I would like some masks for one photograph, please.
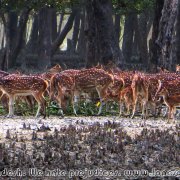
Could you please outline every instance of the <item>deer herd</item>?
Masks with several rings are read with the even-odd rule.
[[[119,105],[119,116],[127,115],[134,118],[138,109],[142,112],[142,118],[144,119],[148,118],[150,112],[156,117],[161,109],[163,104],[167,106],[168,120],[175,119],[176,106],[177,108],[180,104],[180,67],[177,66],[176,72],[167,72],[163,70],[161,72],[152,74],[135,71],[122,71],[118,68],[105,69],[100,65],[91,68],[78,70],[74,69],[62,70],[61,65],[57,65],[42,74],[25,75],[20,73],[15,73],[11,74],[0,70],[0,87],[1,101],[2,105],[7,104],[9,111],[8,117],[12,117],[14,114],[14,103],[18,101],[18,97],[23,99],[33,107],[34,99],[38,102],[38,109],[36,115],[37,118],[41,113],[46,117],[46,103],[45,96],[49,96],[50,100],[57,101],[62,117],[64,108],[67,108],[67,102],[69,99],[72,106],[74,114],[77,115],[78,102],[81,96],[86,94],[90,99],[96,92],[100,103],[98,114],[99,116],[102,112],[103,105],[108,103],[108,101],[116,101]]]

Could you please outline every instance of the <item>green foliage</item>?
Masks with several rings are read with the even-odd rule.
[[[69,9],[76,4],[80,3],[79,2],[78,0],[0,0],[0,8],[1,12],[6,12],[11,10],[12,11],[19,11],[24,8],[29,8],[35,10],[37,10],[45,6],[50,7],[57,8],[60,12],[60,10]]]
[[[84,1],[78,0],[0,0],[0,8],[1,12],[4,11],[6,12],[10,10],[18,11],[24,8],[25,7],[30,8],[34,10],[38,10],[39,8],[44,7],[44,6],[57,8],[59,11],[64,10],[70,10],[73,6],[77,5],[84,3]],[[112,2],[115,13],[125,14],[129,12],[130,11],[140,12],[148,8],[152,8],[154,5],[155,0],[112,0]]]
[[[37,109],[37,105],[32,109],[30,109],[28,105],[26,103],[22,102],[18,104],[15,104],[15,113],[16,115],[25,116],[33,116],[35,113]]]
[[[125,14],[129,12],[135,12],[140,13],[145,10],[151,8],[155,7],[154,6],[155,0],[112,0],[113,8],[114,8],[114,12],[118,14]]]
[[[78,105],[77,112],[78,115],[89,116],[97,115],[98,111],[98,107],[92,102],[85,103],[87,102],[83,101],[80,101]],[[114,102],[109,102],[107,105],[108,105],[108,109],[106,111],[106,105],[103,106],[102,113],[102,115],[108,115],[117,114],[119,110],[118,108],[118,104]],[[54,104],[50,106],[49,111],[50,116],[51,114],[54,115],[58,115],[58,111],[59,109],[57,104]],[[68,105],[65,111],[64,112],[66,116],[73,115],[74,115],[73,113],[73,109],[71,105]]]
[[[78,112],[76,113],[84,115],[89,116],[97,114],[98,110],[97,112],[97,107],[92,102],[86,103],[85,101],[81,101],[83,102],[80,102],[78,108]]]
[[[92,102],[88,102],[82,101],[78,103],[77,113],[78,115],[89,116],[97,115],[98,111],[99,108]],[[22,116],[35,116],[37,109],[37,104],[31,110],[29,107],[25,102],[20,102],[19,104],[15,103],[15,115]],[[107,109],[105,104],[102,110],[102,115],[106,116],[107,115],[117,114],[118,112],[118,104],[114,102],[110,102],[107,104],[108,108]],[[48,97],[47,100],[46,98],[47,104],[46,111],[47,115],[60,115],[58,111],[60,110],[57,104],[54,102],[50,104]],[[72,106],[69,104],[64,111],[64,113],[66,116],[70,116],[74,115]],[[1,106],[0,107],[0,115],[7,115],[8,112]]]
[[[7,113],[7,112],[1,105],[0,107],[0,115],[6,115]]]

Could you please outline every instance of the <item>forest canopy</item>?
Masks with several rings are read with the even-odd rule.
[[[142,69],[146,67],[146,70],[155,70],[159,65],[171,70],[175,70],[175,65],[179,63],[179,30],[178,26],[179,22],[179,4],[178,0],[174,0],[170,1],[166,0],[98,0],[21,0],[0,0],[0,65],[2,69],[10,69],[19,66],[23,69],[36,67],[43,69],[57,63],[66,66],[75,68],[84,67],[90,67],[96,65],[98,62],[102,64],[107,64],[111,61],[121,68],[130,69],[134,67]]]
[[[36,10],[41,8],[45,5],[46,6],[55,8],[58,10],[67,9],[65,8],[70,8],[75,5],[85,4],[84,3],[86,2],[81,0],[0,0],[1,4],[0,9],[5,12],[11,10],[18,11],[26,7]],[[137,12],[141,12],[146,9],[149,8],[153,8],[154,6],[155,0],[112,0],[112,3],[114,10],[115,13],[122,13],[120,14],[126,13],[129,11],[133,10]]]

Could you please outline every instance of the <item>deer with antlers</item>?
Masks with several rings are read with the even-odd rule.
[[[3,93],[7,95],[9,99],[9,113],[7,117],[12,117],[14,114],[14,107],[13,109],[15,97],[20,96],[22,96],[33,95],[36,100],[38,103],[38,109],[36,115],[36,117],[38,117],[41,107],[43,108],[44,118],[45,116],[45,106],[46,102],[43,96],[43,94],[45,91],[47,87],[47,82],[40,78],[35,76],[20,76],[13,74],[4,77],[0,79],[0,89],[1,89]]]

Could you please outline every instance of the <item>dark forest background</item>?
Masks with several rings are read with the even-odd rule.
[[[39,71],[45,70],[55,64],[59,63],[64,69],[69,68],[74,68],[91,67],[99,63],[106,65],[112,62],[122,69],[137,69],[147,71],[155,72],[158,67],[163,67],[174,72],[176,64],[180,64],[180,1],[176,0],[60,0],[0,0],[0,68],[4,70],[19,69],[26,71],[31,69]]]

